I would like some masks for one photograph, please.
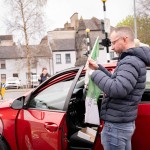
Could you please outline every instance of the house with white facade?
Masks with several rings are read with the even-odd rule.
[[[0,82],[5,82],[7,77],[18,77],[20,80],[22,85],[27,85],[28,71],[26,55],[26,47],[24,46],[19,46],[13,45],[15,46],[0,46]],[[48,46],[40,45],[31,45],[29,46],[30,52],[30,57],[31,55],[30,61],[30,65],[31,75],[41,74],[42,68],[45,67],[47,68],[49,73],[50,73],[50,64],[51,54]]]
[[[48,44],[50,49],[52,53],[52,57],[51,62],[52,60],[51,67],[51,72],[54,72],[51,74],[53,74],[59,71],[72,67],[74,67],[76,62],[76,57],[75,40],[75,30],[67,31],[63,31],[63,30],[61,31],[52,31],[48,32],[48,36],[49,42]]]

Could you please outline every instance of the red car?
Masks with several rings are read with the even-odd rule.
[[[4,101],[0,103],[0,150],[65,150],[103,150],[100,140],[100,133],[103,127],[103,123],[98,127],[94,125],[84,123],[85,104],[85,100],[84,79],[85,71],[82,66],[79,68],[72,68],[58,73],[53,76],[42,84],[29,94],[21,97],[15,100],[9,101]],[[148,77],[146,89],[141,102],[139,106],[138,116],[136,120],[136,128],[135,133],[132,139],[132,144],[133,150],[150,150],[150,81]],[[108,70],[113,71],[116,65],[111,63],[105,66]],[[102,95],[100,95],[99,100],[99,109],[101,104]],[[149,74],[149,70],[147,73]]]

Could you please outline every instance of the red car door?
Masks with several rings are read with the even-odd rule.
[[[20,110],[17,117],[16,122],[16,134],[18,149],[21,150],[43,150],[41,149],[48,150],[66,150],[68,145],[67,141],[67,136],[66,115],[66,111],[64,110],[64,106],[67,107],[66,104],[66,99],[68,99],[69,94],[71,97],[71,94],[74,88],[74,82],[76,82],[83,68],[80,68],[80,70],[78,69],[67,71],[63,73],[58,74],[54,76],[48,81],[44,83],[33,92],[26,101],[26,103],[25,108]]]
[[[150,69],[148,66],[147,68],[147,75],[146,88],[144,94],[143,94],[141,102],[138,107],[138,115],[136,121],[136,127],[135,132],[132,139],[132,149],[135,150],[149,150],[150,148]]]
[[[150,136],[149,138],[150,134],[150,102],[143,102],[139,105],[138,110],[138,116],[136,120],[136,129],[132,139],[132,149],[135,150],[149,150],[150,148]],[[150,97],[149,98],[150,100]]]
[[[18,148],[20,150],[40,150],[42,149],[47,150],[51,149],[52,150],[60,150],[63,146],[65,150],[67,145],[67,138],[65,142],[65,135],[67,135],[67,132],[65,122],[65,112],[58,112],[46,111],[29,109],[27,110],[21,110],[18,116],[16,129],[17,133],[17,138],[18,144],[17,142]]]

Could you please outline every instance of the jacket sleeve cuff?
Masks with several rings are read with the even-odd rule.
[[[90,77],[95,70],[90,70],[89,73],[89,75]]]
[[[100,64],[98,64],[99,68],[96,70],[103,70],[104,67]]]

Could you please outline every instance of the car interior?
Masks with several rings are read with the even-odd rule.
[[[68,130],[69,148],[71,150],[92,150],[93,146],[94,146],[94,142],[97,134],[98,126],[93,124],[89,124],[84,122],[85,106],[86,93],[86,89],[84,87],[84,78],[83,78],[79,81],[78,81],[70,101],[67,113],[67,120]],[[102,98],[103,95],[101,94],[98,101],[98,107],[100,107]],[[89,131],[89,129],[95,132],[96,134],[92,135],[92,133],[90,133],[86,132],[87,128]],[[86,138],[86,136],[89,137],[90,135],[90,138]]]
[[[146,87],[143,95],[142,96],[141,102],[143,103],[144,102],[150,102],[150,67],[147,67],[146,81]]]

